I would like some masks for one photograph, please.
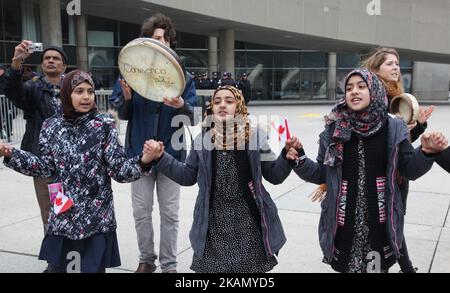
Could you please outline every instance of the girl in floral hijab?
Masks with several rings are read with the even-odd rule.
[[[414,150],[408,139],[408,130],[403,120],[388,116],[388,102],[384,86],[373,72],[363,69],[356,69],[350,73],[346,79],[345,97],[337,103],[328,117],[325,129],[320,135],[319,150],[316,162],[306,157],[302,146],[294,146],[302,156],[295,166],[294,171],[303,180],[327,187],[326,196],[322,197],[322,208],[319,229],[319,237],[324,259],[335,271],[356,273],[375,272],[387,272],[401,255],[404,223],[401,195],[395,176],[397,169],[407,178],[416,179],[425,174],[433,165],[433,158],[426,156],[421,147]]]
[[[370,103],[367,108],[357,111],[348,106],[346,97],[344,96],[333,109],[331,114],[328,116],[327,123],[329,124],[335,121],[336,125],[333,137],[333,142],[328,149],[325,158],[325,164],[331,166],[342,163],[343,148],[343,144],[349,141],[351,136],[352,131],[365,138],[371,137],[380,130],[385,123],[388,113],[388,102],[385,90],[383,85],[375,74],[365,69],[358,69],[351,72],[346,79],[346,93],[347,91],[347,83],[352,76],[357,75],[361,76],[369,89],[370,99]]]

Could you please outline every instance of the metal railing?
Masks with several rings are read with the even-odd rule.
[[[17,107],[3,95],[0,95],[0,142],[16,143],[20,143],[25,133],[26,124],[26,120],[23,119],[23,111]],[[112,93],[112,90],[100,90],[96,92],[96,101],[99,111],[103,113],[109,112],[113,109],[109,106],[108,100]],[[124,127],[120,127],[121,122],[116,124],[120,134],[120,129],[127,129]]]
[[[97,90],[96,92],[96,96],[95,98],[97,107],[99,111],[99,112],[106,113],[111,110],[113,110],[109,104],[109,98],[112,94],[112,90]]]
[[[14,106],[12,102],[7,99],[4,95],[0,95],[0,141],[13,143],[20,142],[25,132],[25,126],[26,122],[23,118],[23,111]]]
[[[13,103],[7,99],[4,95],[0,95],[0,142],[16,143],[20,143],[25,133],[26,122],[23,118],[23,111],[13,105]],[[125,135],[126,125],[127,121],[119,121],[117,117],[114,113],[114,109],[109,105],[109,98],[112,94],[112,90],[98,90],[95,97],[98,110],[103,113],[111,112],[116,118],[116,127],[121,135]],[[213,90],[197,90],[198,104],[202,105],[203,111],[209,103]]]

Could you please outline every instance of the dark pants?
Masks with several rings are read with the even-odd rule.
[[[50,200],[48,188],[48,184],[52,183],[51,179],[47,178],[46,179],[35,177],[33,177],[35,191],[40,210],[42,222],[43,222],[44,230],[44,234],[46,233],[48,225],[48,221],[50,209]]]

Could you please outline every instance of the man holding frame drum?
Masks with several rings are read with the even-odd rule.
[[[119,78],[110,100],[118,109],[119,119],[128,120],[126,139],[126,145],[127,155],[131,157],[142,152],[142,146],[147,139],[154,139],[160,141],[169,146],[166,150],[179,161],[184,161],[186,155],[184,150],[178,150],[172,146],[171,140],[174,133],[182,129],[183,125],[171,126],[172,119],[178,115],[187,115],[192,122],[197,101],[195,85],[190,75],[184,72],[178,57],[170,48],[175,45],[176,35],[174,26],[170,18],[158,12],[143,22],[141,34],[141,38],[133,41],[123,48],[119,58],[119,65],[122,75],[126,79]],[[161,229],[159,257],[162,272],[176,273],[176,265],[180,186],[162,174],[154,171],[150,177],[144,177],[131,184],[133,212],[140,254],[138,267],[135,273],[153,273],[156,269],[155,261],[157,257],[154,244],[154,232],[152,220],[152,214],[154,199],[153,193],[156,185],[161,221]],[[173,96],[179,87],[181,95]],[[171,65],[166,68],[166,64]]]

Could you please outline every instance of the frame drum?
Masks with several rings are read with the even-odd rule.
[[[126,82],[132,89],[145,98],[157,102],[162,102],[164,97],[172,98],[181,96],[184,90],[186,84],[185,75],[181,60],[173,50],[156,40],[149,38],[139,38],[130,42],[121,50],[118,60],[119,69]]]
[[[419,116],[419,105],[417,100],[412,94],[405,93],[395,97],[391,101],[390,108],[390,112],[396,116],[401,118],[408,124],[413,123],[418,120]]]

